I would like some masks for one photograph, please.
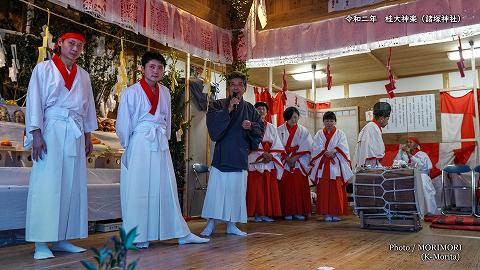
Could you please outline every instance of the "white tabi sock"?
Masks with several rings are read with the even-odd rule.
[[[54,258],[54,256],[48,246],[48,243],[42,242],[36,242],[35,244],[35,248],[34,259],[39,260],[51,258]]]
[[[210,239],[202,238],[192,233],[190,233],[190,234],[184,237],[178,239],[178,243],[181,245],[186,244],[193,244],[206,243],[210,241]]]
[[[63,241],[59,241],[53,244],[52,250],[55,251],[60,251],[74,253],[78,253],[85,252],[86,250],[86,249],[76,246],[65,240]]]
[[[242,231],[238,228],[234,222],[228,222],[226,233],[228,234],[232,234],[240,236],[246,236],[247,234],[247,233]]]
[[[215,220],[213,219],[209,219],[207,225],[203,231],[202,231],[200,235],[203,236],[210,236],[213,232],[215,228]]]

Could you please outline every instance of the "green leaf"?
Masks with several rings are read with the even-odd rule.
[[[103,264],[107,261],[106,260],[110,253],[110,249],[106,248],[108,247],[104,247],[100,249],[99,256],[99,262],[100,260],[99,264],[101,265],[105,265]]]
[[[91,270],[97,270],[97,269],[91,262],[87,261],[81,261],[82,264],[86,269]]]
[[[123,226],[121,226],[120,229],[120,240],[123,242],[125,242],[126,238],[126,234],[125,230]]]
[[[127,269],[130,270],[134,270],[136,267],[138,263],[138,260],[140,259],[138,259],[133,262],[129,264]]]
[[[138,236],[137,231],[137,227],[134,227],[128,234],[126,238],[126,241],[124,241],[124,245],[125,249],[129,250],[133,245],[134,247],[133,243],[136,237]]]

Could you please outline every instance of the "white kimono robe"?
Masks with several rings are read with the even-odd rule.
[[[325,136],[324,128],[318,131],[313,140],[312,151],[312,158],[311,163],[312,168],[310,177],[314,183],[318,183],[324,174],[324,170],[330,170],[325,173],[325,175],[334,181],[337,177],[341,177],[346,183],[353,175],[349,153],[348,142],[345,133],[342,131],[337,129],[333,130],[333,135],[329,138]],[[325,156],[325,151],[335,151],[337,152],[333,158],[329,158]]]
[[[354,167],[365,165],[377,166],[381,166],[380,161],[385,155],[385,146],[383,141],[381,128],[374,122],[369,122],[361,131],[358,136],[357,144],[355,154],[354,163]]]
[[[40,128],[47,147],[47,154],[43,154],[43,159],[33,163],[30,179],[27,203],[26,228],[26,240],[33,242],[48,242],[80,238],[86,238],[88,234],[87,178],[84,134],[97,129],[95,106],[89,74],[77,65],[77,73],[70,91],[66,88],[63,77],[53,62],[50,60],[39,63],[33,70],[27,93],[26,124],[26,135],[25,148],[31,148],[33,138],[30,132]]]
[[[259,144],[259,148],[256,150],[251,152],[248,157],[249,165],[249,171],[257,171],[261,173],[265,171],[271,171],[272,169],[276,169],[277,180],[281,180],[284,170],[281,161],[281,156],[284,151],[284,147],[280,140],[277,132],[277,128],[271,123],[267,123],[262,143]],[[264,152],[272,153],[273,159],[270,163],[256,163],[261,160]]]
[[[169,91],[165,86],[161,85],[159,89],[159,99],[155,115],[150,114],[151,104],[139,82],[126,89],[121,96],[117,117],[116,126],[117,134],[125,151],[122,156],[121,175],[121,204],[124,229],[128,231],[137,226],[138,235],[134,242],[144,242],[154,240],[164,240],[183,237],[191,233],[182,215],[178,199],[178,191],[168,143],[171,135],[171,99]]]
[[[298,124],[298,127],[291,141],[290,145],[288,145],[289,137],[289,133],[287,127],[287,122],[277,128],[277,131],[282,143],[285,148],[287,156],[293,156],[301,154],[301,157],[297,161],[294,168],[290,168],[284,159],[283,161],[284,169],[288,171],[293,172],[295,168],[300,169],[300,170],[304,176],[307,176],[310,169],[311,147],[313,142],[312,137],[307,129],[301,125]]]
[[[421,174],[422,181],[423,187],[423,193],[425,200],[425,204],[427,209],[427,213],[433,214],[437,214],[437,206],[435,198],[436,191],[431,179],[429,175],[430,171],[433,167],[433,165],[430,159],[426,153],[422,151],[419,151],[409,159],[407,154],[402,150],[400,150],[394,160],[402,160],[410,164],[414,167],[418,167]]]

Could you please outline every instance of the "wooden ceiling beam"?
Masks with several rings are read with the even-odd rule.
[[[376,63],[380,66],[387,72],[388,72],[388,69],[385,63],[382,61],[371,52],[368,52],[367,55]],[[398,78],[393,69],[392,67],[391,70],[391,71],[394,77],[397,78]]]

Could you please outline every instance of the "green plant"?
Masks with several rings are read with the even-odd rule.
[[[239,71],[246,75],[248,80],[248,71],[245,59],[240,59],[236,49],[242,41],[242,37],[243,33],[240,29],[244,29],[250,6],[252,1],[244,0],[230,0],[226,2],[229,6],[229,9],[228,13],[232,29],[232,39],[233,57],[232,70]]]
[[[98,265],[96,267],[92,262],[84,260],[81,262],[84,267],[89,270],[103,270],[116,269],[131,270],[135,269],[138,263],[138,259],[132,262],[127,265],[127,254],[129,250],[138,250],[138,249],[133,242],[138,234],[137,233],[137,227],[134,228],[127,233],[125,231],[123,227],[120,228],[120,240],[115,236],[109,239],[109,242],[113,242],[113,250],[108,247],[108,242],[101,249],[93,248],[91,249],[95,254],[94,259]]]

